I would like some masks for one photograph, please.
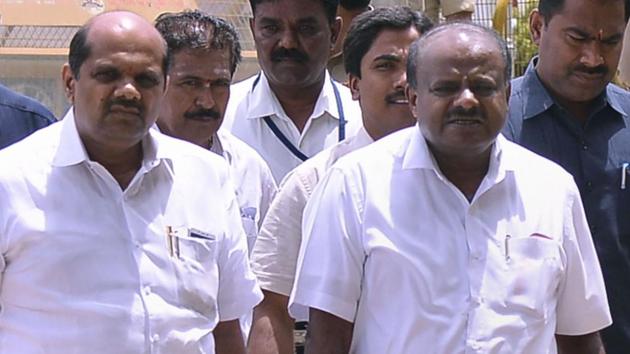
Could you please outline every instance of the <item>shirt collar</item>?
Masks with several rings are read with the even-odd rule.
[[[360,147],[366,146],[374,142],[374,140],[369,134],[365,128],[364,126],[361,126],[353,138],[351,138],[353,146],[357,146],[357,150]]]
[[[542,83],[535,69],[539,56],[535,56],[529,63],[525,72],[521,86],[522,97],[521,98],[524,102],[524,114],[523,119],[529,119],[549,109],[554,105],[560,107],[554,100]],[[595,107],[598,107],[597,112],[607,103],[616,111],[623,115],[624,110],[618,98],[613,94],[611,94],[612,84],[608,84],[605,91],[594,100],[597,100]]]
[[[247,115],[248,119],[263,118],[267,116],[275,115],[281,118],[289,119],[276,96],[271,89],[265,74],[261,71],[252,81],[252,86],[249,90],[251,97]],[[317,118],[327,113],[335,119],[339,119],[339,111],[340,107],[337,107],[332,81],[328,72],[326,70],[324,85],[317,100],[311,118]]]
[[[443,180],[447,179],[443,175],[437,164],[433,155],[429,149],[425,139],[417,124],[412,129],[410,140],[403,154],[402,169],[427,169],[435,171],[438,176]],[[509,153],[504,153],[509,150],[509,144],[503,136],[499,133],[492,147],[489,166],[486,178],[496,183],[504,178],[506,171],[514,171],[514,159],[509,157]]]
[[[77,129],[73,108],[72,106],[59,124],[62,124],[59,144],[53,160],[53,166],[58,167],[62,167],[76,165],[90,160],[84,145],[82,142]],[[171,149],[160,148],[160,140],[164,138],[155,124],[142,141],[143,153],[144,155],[142,164],[145,170],[150,170],[165,160],[166,164],[172,174],[172,162]]]
[[[536,72],[535,68],[538,58],[536,55],[529,63],[523,77],[523,81],[521,85],[522,97],[524,101],[524,115],[523,119],[528,119],[537,115],[545,111],[554,105],[554,101],[540,80]]]
[[[80,164],[82,162],[90,160],[78,133],[73,112],[73,106],[67,112],[60,123],[62,125],[61,130],[59,143],[53,159],[52,165],[56,167],[62,167]]]

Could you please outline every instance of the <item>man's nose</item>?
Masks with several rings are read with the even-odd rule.
[[[298,45],[297,35],[296,31],[290,28],[286,28],[281,34],[281,37],[279,42],[279,46],[285,48],[296,48]]]
[[[592,40],[584,45],[580,59],[580,63],[585,66],[593,68],[604,64],[605,62],[603,56],[601,52],[601,47],[599,41]]]
[[[395,86],[394,86],[396,90],[404,90],[407,84],[407,77],[405,68],[403,66],[403,68],[398,74],[396,79],[394,83]]]
[[[141,100],[141,94],[137,88],[136,89],[135,83],[131,80],[127,80],[122,83],[115,91],[115,96],[129,101],[136,100]]]
[[[216,103],[213,96],[211,88],[209,87],[203,86],[199,91],[195,100],[196,105],[205,109],[209,109],[214,107]]]
[[[478,106],[479,102],[473,92],[468,87],[464,87],[457,96],[453,105],[461,107],[466,110],[472,109]]]

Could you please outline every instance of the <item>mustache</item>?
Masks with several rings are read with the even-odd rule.
[[[403,90],[399,90],[388,94],[385,97],[385,101],[389,103],[400,101],[407,101],[407,99]]]
[[[579,64],[581,65],[577,65],[574,69],[574,71],[578,71],[583,72],[589,74],[599,74],[604,75],[608,73],[609,71],[608,67],[604,65],[599,65],[595,67],[589,67]]]
[[[201,118],[203,119],[208,117],[212,118],[216,120],[220,119],[221,117],[220,113],[215,110],[211,109],[202,109],[198,110],[184,113],[184,117],[188,119],[192,119]]]
[[[271,53],[271,61],[279,61],[288,59],[293,60],[300,62],[304,62],[308,60],[308,56],[304,53],[296,49],[278,48]]]
[[[128,108],[134,108],[138,110],[138,111],[142,113],[144,109],[143,108],[143,107],[139,102],[135,100],[117,99],[113,99],[107,103],[107,110],[110,111],[112,106],[117,105],[122,106]]]
[[[447,112],[447,120],[457,120],[461,119],[476,120],[484,120],[484,118],[480,111],[476,106],[470,109],[466,109],[462,107],[456,107]]]

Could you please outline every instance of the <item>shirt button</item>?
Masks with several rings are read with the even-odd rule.
[[[151,288],[148,286],[146,286],[143,288],[145,296],[147,296],[151,295]]]
[[[582,146],[583,150],[588,150],[588,145],[584,143],[583,144]]]
[[[158,342],[160,338],[158,334],[153,334],[151,337],[151,342],[156,343],[154,342]]]

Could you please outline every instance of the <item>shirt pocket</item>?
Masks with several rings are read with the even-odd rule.
[[[506,302],[507,306],[513,308],[516,313],[533,318],[546,319],[550,311],[555,311],[555,303],[562,272],[561,247],[557,241],[538,234],[534,234],[528,237],[512,238],[506,242],[507,287]]]
[[[205,233],[205,237],[191,236],[193,230],[186,234],[173,236],[173,253],[171,258],[173,262],[178,284],[177,290],[178,298],[183,307],[187,307],[209,318],[217,315],[216,301],[218,293],[218,269],[216,252],[217,242],[216,237]]]

